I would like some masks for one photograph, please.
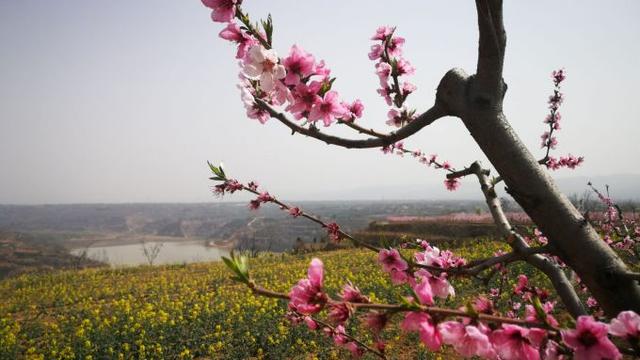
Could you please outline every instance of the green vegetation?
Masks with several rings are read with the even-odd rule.
[[[304,326],[291,327],[283,317],[287,307],[282,301],[253,296],[245,287],[230,280],[231,273],[222,262],[205,264],[117,269],[93,269],[57,272],[43,275],[25,275],[0,282],[0,359],[24,358],[33,359],[145,359],[202,358],[225,359],[260,358],[274,359],[285,358],[311,359],[316,358],[343,358],[347,355],[329,344],[321,334],[309,332]],[[407,289],[391,286],[389,280],[376,263],[376,254],[363,249],[344,249],[336,251],[297,255],[265,254],[250,261],[251,273],[258,283],[270,289],[286,291],[305,274],[310,258],[319,257],[324,261],[326,269],[326,286],[334,295],[347,280],[351,281],[377,302],[396,301],[399,296],[408,294]],[[384,335],[389,340],[388,353],[403,358],[450,357],[445,355],[428,354],[412,337],[401,336],[393,325]],[[486,240],[470,240],[453,251],[470,259],[491,256],[497,249],[506,249],[506,245]],[[480,279],[454,279],[457,297],[448,301],[447,306],[462,305],[485,286]],[[515,264],[509,271],[524,272],[533,277],[534,285],[545,286],[544,280],[523,265]],[[350,325],[366,341],[372,340],[357,320]],[[512,284],[505,284],[506,293],[511,293]],[[489,286],[495,286],[497,280],[492,280]]]

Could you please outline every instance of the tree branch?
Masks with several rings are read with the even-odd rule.
[[[550,249],[546,246],[539,247],[530,247],[498,256],[496,256],[484,259],[476,260],[467,264],[464,272],[465,274],[476,275],[482,271],[498,264],[504,264],[522,260],[525,260],[528,255],[538,254],[548,252]]]
[[[506,44],[506,34],[503,23],[502,14],[502,0],[476,0],[476,6],[478,18],[479,34],[479,45],[477,69],[476,71],[477,79],[480,83],[482,87],[492,93],[498,93],[503,94],[502,87],[502,75],[504,56],[504,52]]]
[[[256,98],[255,101],[260,107],[269,112],[272,118],[276,119],[291,129],[293,133],[299,133],[322,141],[328,144],[340,146],[347,148],[373,148],[387,146],[410,136],[434,122],[434,121],[447,115],[446,111],[436,103],[434,106],[397,131],[387,134],[380,134],[367,130],[364,132],[371,135],[375,133],[377,137],[360,140],[343,138],[323,133],[318,129],[314,127],[308,128],[303,127],[293,122],[283,113],[277,111],[261,99]]]
[[[531,249],[521,235],[514,231],[502,208],[500,201],[490,183],[486,170],[483,170],[478,162],[475,162],[468,168],[475,173],[480,183],[482,191],[493,218],[502,236],[506,238],[510,246],[517,252],[525,254]],[[570,314],[575,317],[582,315],[586,315],[587,313],[574,288],[562,269],[556,264],[551,262],[549,258],[538,254],[529,254],[523,257],[529,263],[541,271],[550,279],[556,290]]]
[[[556,332],[560,330],[548,324],[537,322],[533,322],[522,319],[505,317],[480,313],[475,313],[462,310],[453,309],[422,305],[415,303],[410,305],[370,303],[343,302],[348,304],[355,309],[359,309],[382,310],[396,312],[410,312],[415,311],[424,312],[431,315],[438,315],[446,317],[457,317],[476,318],[476,319],[490,322],[514,324],[529,327],[543,328]],[[267,297],[289,300],[289,295],[265,289],[257,285],[251,280],[249,287],[253,293]]]

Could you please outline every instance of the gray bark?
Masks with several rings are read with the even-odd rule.
[[[438,92],[442,95],[439,99],[452,115],[459,117],[506,184],[507,190],[547,237],[556,254],[576,272],[608,315],[613,316],[624,310],[640,311],[640,288],[635,280],[624,275],[628,272],[626,266],[561,192],[547,172],[527,149],[509,124],[502,110],[502,102],[506,89],[502,76],[506,37],[502,20],[502,0],[476,0],[480,33],[477,74],[468,77],[462,70],[452,69],[443,79]]]
[[[479,31],[479,47],[476,74],[469,76],[461,69],[452,69],[444,76],[439,85],[434,106],[414,121],[395,132],[387,134],[379,134],[352,124],[352,128],[374,137],[362,140],[347,139],[326,134],[315,128],[305,128],[296,124],[264,102],[256,100],[271,116],[290,128],[292,132],[315,138],[330,144],[351,148],[369,148],[385,146],[408,137],[442,117],[447,115],[459,117],[506,184],[509,193],[548,238],[555,254],[576,272],[608,315],[613,316],[624,310],[633,310],[640,313],[640,288],[637,282],[639,274],[631,273],[620,259],[560,191],[546,171],[527,149],[509,124],[502,110],[502,102],[507,88],[502,76],[506,39],[502,16],[502,0],[476,0]],[[548,269],[552,281],[561,295],[564,290],[568,291],[566,277],[561,277],[550,269],[548,263],[532,256],[529,261],[540,269]],[[568,305],[574,315],[584,311],[575,303]]]

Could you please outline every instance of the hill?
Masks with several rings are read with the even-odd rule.
[[[29,272],[44,272],[51,271],[55,269],[76,269],[90,267],[94,267],[102,265],[96,261],[78,256],[72,256],[64,247],[43,241],[35,236],[26,234],[0,231],[0,279],[9,276],[15,276],[22,273]]]

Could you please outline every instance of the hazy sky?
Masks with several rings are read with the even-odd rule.
[[[414,159],[385,156],[378,150],[347,150],[295,135],[274,119],[263,125],[245,117],[236,86],[238,70],[234,46],[216,37],[223,24],[210,22],[209,11],[197,0],[56,0],[0,0],[0,203],[151,202],[211,201],[206,160],[224,161],[229,173],[243,180],[255,179],[279,196],[298,199],[343,198],[347,189],[405,187],[442,181],[443,174],[415,163]],[[556,177],[637,173],[640,127],[638,88],[640,81],[640,1],[505,1],[505,16],[508,40],[504,77],[509,85],[504,111],[525,142],[537,155],[550,87],[549,72],[563,66],[568,72],[562,131],[558,133],[558,155],[569,152],[587,157],[579,171],[560,171]],[[474,71],[477,53],[476,11],[471,1],[288,1],[244,0],[244,8],[256,19],[272,13],[275,24],[275,49],[284,56],[294,42],[326,62],[338,78],[334,86],[346,99],[361,98],[366,106],[363,124],[386,130],[386,104],[377,96],[373,62],[367,58],[372,33],[381,24],[398,25],[397,34],[406,38],[405,55],[418,69],[412,80],[419,87],[408,103],[422,111],[431,106],[438,81],[452,66]],[[459,120],[446,117],[405,142],[430,153],[436,153],[460,167],[483,157]],[[447,194],[441,186],[431,196],[441,198]],[[336,133],[347,136],[350,132],[332,128]],[[372,191],[371,198],[386,197]]]

